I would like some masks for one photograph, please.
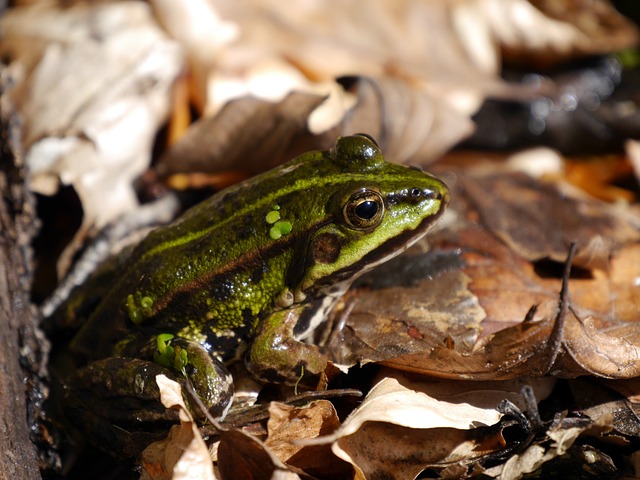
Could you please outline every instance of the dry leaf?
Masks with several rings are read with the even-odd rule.
[[[25,122],[23,138],[34,190],[48,195],[56,191],[59,182],[73,185],[81,199],[85,215],[84,224],[101,227],[138,204],[131,182],[144,171],[150,162],[152,145],[158,129],[166,117],[170,102],[170,89],[181,68],[181,58],[178,45],[169,39],[155,24],[148,6],[139,2],[120,2],[77,6],[67,9],[39,6],[9,10],[2,18],[3,38],[2,51],[13,56],[12,69],[32,67],[25,80],[16,91],[16,103]]]
[[[373,387],[363,402],[343,423],[333,434],[300,442],[304,445],[315,445],[332,442],[332,449],[337,456],[353,464],[363,478],[377,478],[383,474],[390,478],[413,478],[427,467],[444,467],[454,464],[468,464],[478,460],[482,457],[506,448],[499,428],[487,428],[498,423],[502,415],[496,408],[499,402],[507,398],[518,399],[519,395],[512,389],[520,387],[514,383],[483,385],[478,392],[478,384],[450,385],[438,383],[411,381],[401,376],[397,379],[386,377]],[[550,391],[549,386],[553,383],[541,382],[541,398]]]
[[[206,99],[205,116],[216,116],[231,100],[250,97],[277,103],[294,91],[329,97],[307,118],[306,127],[315,134],[326,133],[325,138],[356,131],[382,132],[381,141],[387,152],[399,161],[405,161],[416,153],[431,159],[471,131],[469,117],[478,106],[488,89],[498,90],[496,45],[490,45],[492,64],[489,68],[459,45],[458,33],[449,22],[452,6],[444,1],[430,4],[408,0],[392,6],[384,2],[373,2],[363,11],[358,2],[337,2],[315,6],[301,2],[285,4],[265,1],[241,6],[226,2],[209,2],[209,12],[202,17],[217,17],[234,28],[234,38],[222,47],[219,40],[211,39],[207,50],[192,48],[193,40],[185,40],[200,90],[194,96]],[[192,25],[180,24],[194,7],[182,6],[183,14],[167,13],[162,2],[157,2],[157,12],[170,32],[188,31]],[[209,65],[209,77],[205,88],[201,79]],[[225,138],[213,151],[221,151]],[[398,119],[406,119],[403,124],[397,124]],[[176,39],[186,35],[176,33]]]
[[[247,478],[256,479],[267,479],[300,480],[299,476],[289,468],[284,465],[260,440],[240,430],[221,431],[221,440],[218,447],[218,468],[222,480],[241,479]]]
[[[548,259],[561,263],[566,257],[569,245],[573,242],[577,242],[579,253],[574,264],[589,269],[607,269],[612,250],[617,246],[640,239],[639,219],[616,209],[603,202],[596,201],[584,195],[576,196],[574,191],[562,190],[556,185],[535,180],[524,174],[502,175],[460,175],[459,179],[473,209],[477,210],[486,228],[501,239],[515,252],[525,259],[533,261]]]
[[[183,172],[202,172],[221,171],[238,169],[247,174],[254,174],[277,165],[295,154],[287,148],[295,135],[298,134],[308,115],[324,100],[321,96],[294,92],[278,103],[269,102],[251,97],[244,98],[229,102],[216,117],[205,117],[194,123],[179,141],[166,150],[155,167],[160,177]]]
[[[141,478],[147,480],[179,480],[200,479],[205,480],[219,478],[214,475],[213,468],[208,449],[200,433],[183,400],[180,385],[163,375],[157,375],[156,381],[160,390],[160,400],[165,407],[178,410],[181,423],[177,426],[172,427],[166,440],[152,444],[143,452],[141,464],[144,470]]]
[[[346,477],[351,470],[348,465],[335,457],[331,451],[329,445],[302,446],[299,440],[330,434],[338,428],[340,424],[335,408],[329,401],[320,400],[303,407],[295,407],[280,403],[272,402],[269,408],[269,420],[267,426],[269,434],[265,444],[273,453],[285,463],[295,467],[316,478],[331,478]]]

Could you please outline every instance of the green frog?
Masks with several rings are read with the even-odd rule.
[[[166,372],[178,377],[186,377],[209,410],[219,417],[225,414],[233,396],[232,382],[225,365],[242,357],[250,373],[264,382],[313,384],[322,375],[330,359],[327,351],[303,341],[323,322],[338,299],[358,276],[397,255],[425,235],[446,209],[449,194],[444,182],[423,171],[386,162],[376,142],[366,134],[339,138],[332,150],[308,152],[274,169],[226,189],[190,209],[170,225],[153,230],[142,242],[112,262],[110,281],[101,283],[101,294],[86,293],[67,304],[64,311],[82,324],[69,345],[73,356],[84,365],[69,382],[72,396],[88,388],[110,396],[110,388],[143,398],[153,383],[152,373]]]

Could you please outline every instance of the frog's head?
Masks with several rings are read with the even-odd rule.
[[[448,204],[449,192],[445,184],[433,176],[418,169],[401,166],[385,161],[376,142],[365,134],[340,138],[327,155],[333,164],[331,176],[323,185],[331,185],[330,195],[325,198],[325,221],[317,225],[309,237],[305,262],[299,287],[303,291],[318,289],[353,279],[377,265],[399,254],[425,235],[442,214]],[[329,193],[326,187],[316,195],[321,198],[324,193]]]

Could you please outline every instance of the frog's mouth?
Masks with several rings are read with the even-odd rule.
[[[379,265],[399,255],[409,248],[426,235],[433,226],[445,211],[447,204],[447,200],[441,202],[438,212],[433,215],[426,218],[414,229],[408,229],[381,244],[380,246],[364,255],[361,259],[350,266],[334,272],[316,282],[316,285],[320,286],[324,289],[331,285],[342,282],[349,281],[349,284],[365,273]]]

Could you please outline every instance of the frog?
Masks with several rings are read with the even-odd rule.
[[[307,340],[323,324],[338,301],[358,277],[399,254],[426,235],[446,209],[450,197],[447,187],[440,179],[418,168],[387,162],[374,138],[364,134],[339,137],[332,148],[305,153],[282,165],[220,191],[184,213],[171,224],[153,230],[140,243],[122,254],[109,267],[110,281],[101,283],[101,294],[84,293],[92,301],[72,300],[61,310],[79,324],[68,347],[78,367],[68,384],[71,397],[88,388],[109,395],[110,389],[118,389],[116,396],[147,397],[155,374],[164,373],[187,380],[214,418],[224,418],[233,400],[233,381],[227,366],[241,360],[256,381],[296,385],[317,385],[331,359],[329,352]]]

